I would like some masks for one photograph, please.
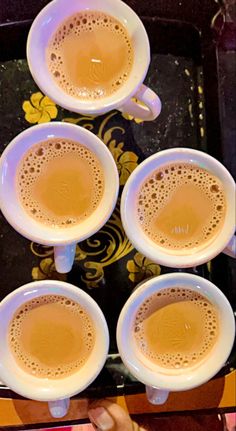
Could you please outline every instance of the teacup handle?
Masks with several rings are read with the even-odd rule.
[[[61,246],[55,246],[54,249],[54,257],[55,265],[57,272],[62,273],[68,273],[71,269],[73,265],[75,255],[76,247],[76,243],[72,243],[72,244]]]
[[[138,90],[133,97],[134,98],[129,99],[126,103],[119,108],[121,112],[129,114],[134,117],[146,121],[151,121],[155,119],[159,115],[161,111],[161,102],[157,94],[149,88],[143,84],[142,84]],[[132,99],[136,98],[137,102]],[[141,101],[141,104],[137,103]]]
[[[60,400],[53,401],[49,401],[48,404],[49,410],[52,417],[56,418],[60,418],[64,417],[67,413],[69,408],[70,400],[69,398]]]
[[[223,251],[225,254],[231,257],[236,258],[236,235],[234,235]]]
[[[169,391],[149,386],[146,386],[146,392],[147,398],[150,403],[154,405],[160,405],[165,403],[168,397],[169,393]]]

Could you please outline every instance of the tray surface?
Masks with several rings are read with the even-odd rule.
[[[99,117],[77,115],[52,104],[45,95],[40,92],[30,74],[25,57],[25,42],[30,22],[19,23],[8,27],[9,49],[7,49],[6,29],[0,29],[0,38],[6,41],[0,60],[0,153],[13,138],[24,129],[39,122],[57,120],[70,122],[87,128],[101,138],[111,151],[117,164],[120,180],[120,194],[129,175],[138,164],[147,157],[162,149],[185,146],[205,151],[220,159],[222,156],[217,127],[212,131],[208,123],[219,124],[219,118],[215,109],[217,102],[217,93],[214,97],[206,84],[213,75],[213,88],[217,77],[216,65],[210,56],[210,62],[203,60],[204,44],[199,32],[193,25],[184,22],[144,17],[143,21],[150,37],[152,60],[145,83],[158,93],[163,103],[162,113],[155,121],[144,123],[137,119],[114,111]],[[64,275],[57,273],[54,266],[52,248],[32,243],[16,233],[0,213],[0,299],[19,286],[30,281],[49,278],[65,280],[85,290],[98,302],[104,313],[108,323],[111,339],[110,354],[104,369],[98,378],[85,393],[95,397],[99,387],[99,396],[122,393],[135,393],[143,390],[143,386],[131,376],[123,366],[117,353],[115,337],[116,322],[121,308],[137,283],[151,276],[173,271],[173,269],[162,267],[154,263],[134,249],[126,237],[121,224],[119,211],[120,197],[110,219],[100,231],[88,240],[78,244],[75,261],[71,273]],[[235,308],[235,302],[232,281],[235,275],[230,258],[219,256],[209,264],[186,270],[210,279],[222,289]],[[231,356],[221,371],[223,375],[236,366],[236,353],[234,348]],[[0,391],[5,396],[15,396],[2,385]],[[214,48],[209,38],[207,50],[213,54]],[[18,34],[20,42],[16,50],[13,46]]]

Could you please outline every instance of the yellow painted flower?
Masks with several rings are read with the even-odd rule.
[[[120,185],[124,185],[132,171],[137,167],[138,156],[134,153],[130,151],[125,151],[125,153],[122,149],[124,144],[120,143],[116,145],[116,141],[114,140],[113,139],[109,145],[109,148],[113,156],[117,166],[119,174],[120,180]]]
[[[127,113],[122,113],[122,116],[127,120],[131,120],[129,121],[133,120],[138,124],[142,123],[144,120],[137,118],[136,118],[133,116]],[[131,100],[138,104],[142,106],[146,106],[145,104],[136,98],[132,98]]]
[[[43,123],[51,121],[51,119],[56,119],[58,111],[56,106],[54,102],[48,97],[43,95],[40,91],[32,94],[29,102],[28,100],[23,102],[22,107],[25,112],[25,120],[32,124],[39,123]]]
[[[127,151],[120,155],[117,161],[117,166],[120,178],[120,185],[124,185],[132,171],[137,167],[138,163],[137,164],[138,157],[135,153],[128,151]]]
[[[114,140],[111,140],[108,146],[108,147],[112,154],[116,162],[119,158],[124,152],[123,149],[124,144],[125,143],[121,142],[117,144],[116,140],[112,139]]]
[[[126,267],[129,272],[129,279],[133,282],[138,283],[141,281],[153,276],[157,276],[161,274],[161,269],[159,265],[154,263],[149,259],[143,256],[141,253],[137,252],[134,257],[133,260],[129,260],[127,263]]]
[[[32,270],[32,279],[35,280],[53,279],[65,281],[66,279],[66,274],[62,274],[57,272],[55,268],[54,260],[51,258],[46,258],[41,260],[40,265],[37,267],[33,267]]]

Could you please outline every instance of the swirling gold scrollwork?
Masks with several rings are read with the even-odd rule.
[[[53,255],[53,247],[51,246],[41,245],[34,242],[31,242],[30,247],[31,251],[35,256],[43,258],[48,257]]]
[[[67,277],[67,275],[66,274],[62,274],[57,272],[55,266],[54,261],[52,258],[48,257],[41,260],[39,266],[33,267],[32,270],[32,279],[35,280],[52,279],[57,280],[66,281]]]
[[[95,237],[89,239],[78,245],[78,249],[86,254],[86,260],[83,264],[85,271],[85,275],[81,278],[87,285],[87,287],[97,287],[100,282],[101,284],[104,276],[104,268],[122,258],[128,254],[133,250],[133,247],[126,236],[120,219],[120,212],[119,210],[120,202],[119,198],[116,207],[111,217],[102,229],[97,233]]]
[[[91,131],[93,131],[94,127],[94,124],[91,122],[97,117],[90,115],[86,115],[88,116],[80,116],[75,118],[71,117],[67,117],[62,119],[62,122],[67,122],[73,124],[79,125]]]
[[[114,131],[120,131],[123,136],[125,134],[125,130],[123,127],[116,125],[106,130],[106,127],[108,123],[113,117],[117,116],[118,119],[118,114],[115,110],[115,112],[112,112],[104,118],[99,127],[97,135],[107,146],[110,142]]]
[[[121,137],[125,134],[125,128],[118,126],[114,126],[105,131],[105,127],[110,119],[117,114],[113,112],[108,115],[102,122],[100,126],[98,131],[98,135],[108,147],[112,154],[116,163],[118,169],[120,181],[120,185],[124,185],[128,178],[131,172],[134,170],[138,163],[138,158],[136,154],[130,151],[123,151],[124,143],[123,141],[118,142],[113,137],[114,132],[118,132]]]
[[[111,119],[116,116],[118,117],[118,113],[116,111],[110,113],[104,118],[99,126],[98,130],[97,135],[108,147],[112,154],[117,165],[120,181],[120,185],[123,186],[127,180],[131,172],[135,169],[138,164],[138,158],[136,154],[130,151],[123,151],[124,142],[117,142],[117,139],[113,139],[114,132],[118,132],[121,137],[125,134],[125,130],[123,127],[116,125],[106,130],[106,126]],[[63,121],[68,122],[75,124],[81,125],[86,128],[93,131],[95,125],[91,122],[97,117],[93,116],[81,116],[83,117],[72,118],[68,117],[63,119]]]
[[[66,280],[66,274],[62,274],[57,272],[55,266],[53,256],[53,247],[42,245],[32,242],[30,247],[33,254],[38,257],[42,258],[38,266],[33,267],[31,273],[33,280],[52,279],[56,279],[64,281]],[[75,255],[76,261],[85,260],[86,256],[77,246]]]
[[[122,258],[131,252],[133,248],[125,234],[121,223],[119,210],[120,198],[112,215],[104,227],[91,238],[77,245],[76,252],[75,261],[81,261],[81,268],[84,272],[80,279],[89,287],[96,287],[104,282],[104,268]],[[120,179],[120,185],[123,186],[130,174],[138,164],[138,158],[136,154],[130,151],[124,151],[124,145],[123,138],[126,129],[116,124],[109,128],[107,127],[110,120],[117,116],[117,121],[120,121],[118,112],[114,111],[103,117],[87,116],[79,116],[75,118],[69,117],[64,118],[62,121],[80,125],[95,132],[95,123],[99,122],[100,117],[102,122],[96,126],[96,134],[107,146],[111,152],[117,165]],[[52,262],[44,259],[49,258],[53,259],[53,248],[31,243],[31,250],[35,255],[43,259],[38,267],[33,268],[32,277],[36,279],[46,275],[51,276],[53,272],[55,278],[54,268],[52,266]]]
[[[121,186],[123,186],[126,182],[129,176],[136,167],[137,167],[138,163],[138,158],[136,154],[130,151],[125,151],[125,153],[122,149],[124,144],[122,143],[116,144],[116,142],[112,141],[111,141],[109,145],[109,148],[112,153],[116,163],[119,174],[119,181]]]

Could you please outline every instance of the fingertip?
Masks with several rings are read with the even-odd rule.
[[[108,431],[112,430],[115,424],[113,418],[103,406],[96,406],[98,407],[93,406],[95,407],[89,409],[88,411],[88,415],[91,422],[95,425],[102,431]]]

